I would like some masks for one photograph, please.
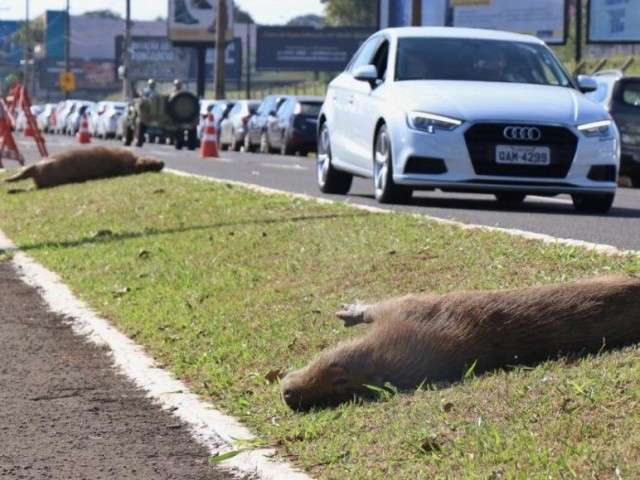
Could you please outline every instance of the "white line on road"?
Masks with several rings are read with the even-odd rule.
[[[287,164],[265,163],[261,163],[260,165],[265,167],[278,169],[297,170],[309,170],[308,168],[298,164],[289,165]]]
[[[276,194],[323,203],[334,204],[340,203],[347,204],[354,208],[375,213],[385,213],[389,214],[402,213],[408,214],[418,218],[424,218],[440,224],[454,226],[464,230],[477,230],[501,233],[530,240],[540,241],[547,244],[559,244],[574,247],[578,247],[608,255],[622,256],[627,255],[640,256],[640,251],[620,249],[614,246],[589,242],[580,240],[561,238],[549,235],[515,229],[474,224],[469,224],[453,220],[445,219],[420,213],[398,212],[391,209],[370,206],[348,202],[339,202],[334,200],[269,188],[254,184],[194,174],[174,169],[165,169],[166,173],[220,183],[237,185],[255,191],[272,195]]]
[[[12,262],[20,276],[26,283],[38,289],[49,308],[67,319],[75,333],[98,345],[108,347],[111,351],[114,363],[124,375],[145,391],[165,409],[190,426],[193,437],[215,455],[229,451],[247,449],[246,444],[256,438],[235,419],[220,412],[191,392],[185,384],[175,378],[167,371],[158,367],[154,360],[145,353],[144,349],[119,331],[106,320],[100,317],[83,302],[75,297],[71,291],[56,274],[50,271],[23,253],[0,230],[0,250],[15,252]],[[221,467],[243,474],[257,475],[260,480],[310,480],[309,476],[295,470],[289,465],[272,459],[276,451],[268,447],[243,452],[229,460],[221,463]]]

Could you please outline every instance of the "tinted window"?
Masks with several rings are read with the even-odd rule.
[[[512,42],[489,40],[444,38],[401,38],[398,44],[396,80],[452,80],[519,83],[572,86],[570,79],[548,48],[542,45],[519,42]]]
[[[300,104],[301,110],[301,114],[315,117],[319,116],[322,107],[322,103],[316,102],[304,102]]]
[[[378,79],[386,79],[386,74],[388,62],[389,42],[385,40],[382,44],[378,49],[373,60],[373,64],[376,66],[378,73]]]
[[[626,82],[623,88],[622,95],[622,100],[624,104],[637,107],[640,107],[640,82]]]
[[[356,54],[350,65],[350,71],[352,71],[359,67],[371,64],[374,54],[380,41],[380,37],[376,37],[371,39],[366,42]]]

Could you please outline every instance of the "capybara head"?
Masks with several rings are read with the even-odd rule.
[[[286,375],[282,382],[282,397],[284,401],[292,410],[305,411],[315,407],[322,407],[335,406],[359,396],[370,396],[372,392],[366,385],[381,385],[381,380],[370,373],[375,371],[372,364],[372,359],[361,343],[355,341],[340,345],[334,349],[322,353],[307,366]]]
[[[151,172],[158,172],[163,170],[165,163],[152,157],[139,157],[136,162],[136,173]]]

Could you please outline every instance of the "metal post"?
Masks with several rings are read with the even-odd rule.
[[[29,63],[30,59],[31,37],[31,32],[29,16],[29,8],[30,4],[29,0],[26,0],[25,27],[24,58],[23,83],[24,87],[29,85]]]
[[[124,100],[130,99],[132,95],[131,90],[131,80],[130,82],[131,70],[131,4],[130,0],[126,0],[126,7],[125,30],[123,54],[123,64],[125,72],[123,80],[123,96]]]
[[[576,18],[575,55],[575,62],[577,66],[582,60],[582,27],[583,29],[582,20],[582,0],[576,0]]]
[[[246,98],[249,99],[251,98],[251,36],[251,32],[252,24],[247,22],[246,47]]]
[[[70,0],[67,0],[66,3],[65,28],[65,49],[64,53],[65,59],[65,72],[70,73]],[[65,99],[69,99],[69,92],[65,90]]]
[[[218,4],[216,24],[216,56],[214,77],[215,87],[215,99],[220,100],[225,99],[225,45],[227,12],[226,11],[226,0],[218,0]]]
[[[422,26],[422,0],[412,0],[412,13],[411,17],[412,21],[412,26]]]
[[[198,46],[196,50],[197,54],[196,91],[199,98],[203,99],[205,98],[206,84],[206,46]]]

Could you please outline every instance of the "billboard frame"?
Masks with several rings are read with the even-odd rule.
[[[585,40],[587,45],[640,45],[640,39],[636,40],[591,40],[591,12],[592,0],[587,0],[587,13],[586,32],[586,36]]]

